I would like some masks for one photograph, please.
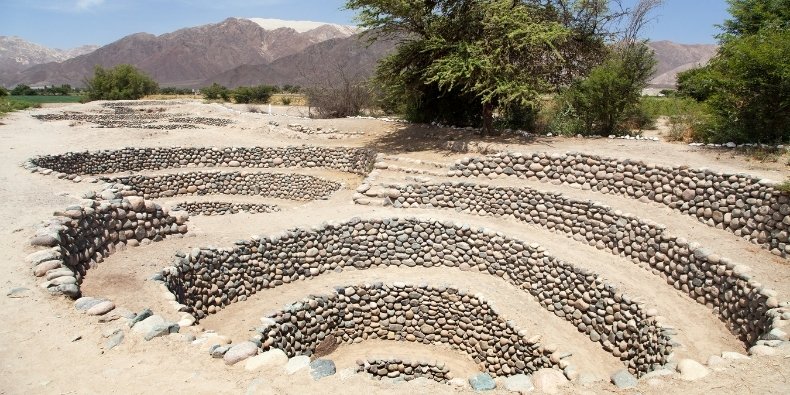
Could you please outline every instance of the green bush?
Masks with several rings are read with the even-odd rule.
[[[227,87],[220,85],[215,82],[211,86],[202,88],[201,92],[206,100],[219,100],[228,101],[230,96],[230,92]]]
[[[146,95],[156,93],[158,89],[158,84],[148,76],[131,65],[126,64],[122,64],[110,69],[105,69],[100,66],[95,66],[94,77],[85,81],[88,100],[136,100]]]
[[[626,131],[635,124],[639,126],[650,123],[649,119],[642,113],[640,104],[641,94],[654,69],[655,61],[652,50],[643,43],[615,47],[605,61],[591,71],[587,78],[574,83],[558,97],[558,107],[556,115],[560,118],[552,122],[558,133],[569,134],[598,135],[618,134]]]
[[[241,104],[255,103],[260,104],[268,103],[272,95],[276,91],[276,87],[264,85],[258,85],[260,86],[246,87],[239,87],[232,91],[232,96],[235,102]]]
[[[33,96],[38,94],[38,92],[30,87],[30,86],[24,84],[20,84],[10,91],[11,96]]]
[[[0,97],[8,96],[9,94],[8,90],[1,86],[0,87]]]
[[[288,97],[282,97],[281,100],[281,104],[284,105],[288,106],[289,105],[292,103],[292,98]]]
[[[32,107],[37,108],[41,107],[41,104],[37,103],[30,103],[32,102],[14,100],[6,98],[0,98],[0,115],[6,114],[6,113],[14,111],[27,109]]]

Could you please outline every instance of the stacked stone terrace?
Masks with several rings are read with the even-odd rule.
[[[259,290],[312,277],[347,266],[362,269],[378,266],[441,266],[463,270],[471,268],[500,277],[522,288],[537,299],[543,307],[568,321],[612,354],[620,358],[633,373],[642,374],[664,364],[672,350],[670,338],[656,321],[639,304],[598,279],[596,275],[558,260],[547,254],[538,246],[531,246],[489,231],[475,229],[450,223],[412,219],[363,220],[355,220],[339,225],[328,225],[314,231],[296,229],[274,237],[240,241],[231,249],[196,249],[177,258],[173,266],[162,271],[165,282],[178,301],[187,306],[197,319],[216,313],[230,304],[245,300]]]
[[[776,255],[785,256],[790,252],[790,196],[775,189],[772,182],[758,179],[744,174],[720,174],[707,169],[691,169],[687,167],[674,167],[646,164],[640,161],[620,160],[578,153],[560,154],[522,154],[505,152],[481,158],[468,158],[460,161],[451,168],[449,175],[457,177],[474,177],[492,175],[504,175],[565,183],[600,192],[623,195],[642,200],[660,202],[685,214],[693,216],[709,226],[725,229],[737,235],[767,248]]]

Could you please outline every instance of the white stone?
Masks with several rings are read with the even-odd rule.
[[[683,359],[678,362],[676,370],[680,373],[680,378],[684,380],[691,381],[699,379],[707,376],[710,372],[707,368],[698,362],[694,360],[690,359]]]
[[[285,365],[289,361],[287,356],[281,349],[273,349],[249,358],[245,363],[245,370],[250,371],[255,371],[266,368]]]
[[[285,372],[289,375],[291,375],[301,370],[305,369],[309,366],[310,362],[310,358],[307,356],[297,356],[290,358],[287,362],[284,367]]]

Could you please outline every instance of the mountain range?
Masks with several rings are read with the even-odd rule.
[[[96,65],[110,67],[124,63],[132,64],[149,74],[162,86],[195,88],[209,85],[214,82],[230,87],[261,84],[280,85],[288,84],[304,86],[350,79],[364,78],[372,74],[377,61],[394,49],[396,43],[384,41],[371,44],[360,38],[356,27],[305,21],[289,21],[259,18],[230,18],[218,23],[186,28],[157,36],[146,33],[135,33],[102,47],[86,46],[67,51],[46,48],[15,37],[0,37],[0,85],[11,87],[21,83],[33,86],[69,84],[80,87]],[[664,41],[648,43],[654,49],[658,62],[657,71],[651,84],[658,87],[674,86],[676,73],[705,63],[715,54],[716,45],[687,45]]]

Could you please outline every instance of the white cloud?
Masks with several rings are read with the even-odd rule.
[[[104,0],[77,0],[77,2],[76,6],[78,10],[85,10],[98,6],[102,5],[104,2]]]

